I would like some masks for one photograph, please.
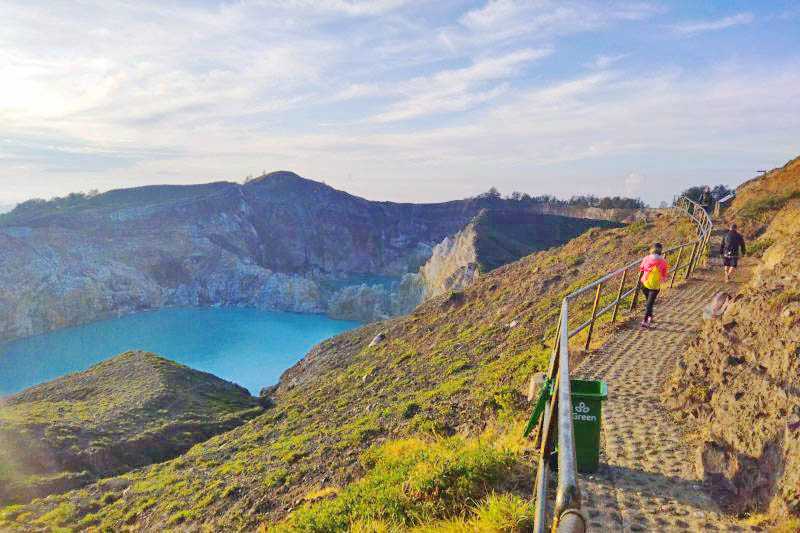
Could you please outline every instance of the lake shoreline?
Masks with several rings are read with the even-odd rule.
[[[210,373],[245,387],[255,396],[263,386],[275,385],[283,372],[303,358],[315,344],[345,331],[361,326],[358,322],[333,319],[324,315],[262,310],[250,307],[169,307],[95,321],[0,343],[0,398],[70,373],[82,371],[94,364],[129,350],[144,350],[159,354],[182,364]]]

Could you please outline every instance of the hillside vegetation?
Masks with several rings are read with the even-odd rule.
[[[21,530],[54,527],[121,531],[178,529],[330,531],[345,528],[367,531],[419,528],[425,531],[476,529],[506,531],[525,530],[529,523],[532,466],[529,450],[519,434],[529,408],[524,396],[530,374],[544,368],[551,349],[549,342],[562,295],[613,267],[642,255],[653,241],[681,243],[694,236],[694,226],[685,219],[667,212],[622,228],[591,230],[561,247],[533,254],[487,274],[463,291],[452,291],[424,304],[408,316],[366,326],[321,343],[285,374],[271,396],[275,406],[242,426],[197,445],[181,457],[58,496],[0,510],[0,528]],[[588,301],[574,311],[588,313]],[[603,325],[597,339],[609,329]]]
[[[739,223],[750,236],[756,237],[763,233],[783,207],[794,200],[800,199],[800,157],[788,162],[782,167],[770,171],[763,176],[746,182],[737,189],[737,194],[726,217]]]
[[[206,373],[193,370],[149,353],[129,352],[103,362],[88,369],[29,389],[0,401],[0,503],[29,500],[34,497],[81,486],[101,478],[174,457],[213,435],[230,429],[261,412],[258,402],[243,388]]]
[[[665,395],[676,416],[694,418],[702,429],[698,436],[698,468],[701,474],[717,485],[723,505],[736,514],[766,513],[767,521],[783,522],[782,531],[800,530],[800,270],[796,267],[800,253],[800,158],[740,187],[736,200],[728,216],[743,226],[751,237],[758,238],[750,247],[760,258],[749,281],[728,306],[720,319],[706,322],[702,331],[675,370]]]

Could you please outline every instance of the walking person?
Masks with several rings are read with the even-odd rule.
[[[640,280],[641,290],[646,299],[645,314],[644,318],[641,324],[641,328],[647,328],[651,326],[653,321],[654,305],[662,284],[668,277],[669,266],[666,261],[662,256],[663,247],[661,243],[655,243],[651,249],[651,253],[642,260],[639,270],[642,274]]]
[[[700,204],[708,215],[710,216],[714,200],[710,187],[706,186],[701,194],[700,200]]]
[[[742,257],[746,254],[745,242],[743,237],[737,230],[737,226],[734,222],[721,241],[720,253],[723,257],[724,272],[725,282],[728,283],[731,278],[735,276],[735,270],[738,266],[738,260],[741,252]]]

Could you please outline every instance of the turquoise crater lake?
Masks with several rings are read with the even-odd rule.
[[[196,369],[208,372],[246,387],[254,396],[263,387],[276,383],[283,371],[298,361],[318,342],[358,326],[358,322],[335,320],[319,315],[273,312],[242,308],[174,308],[136,314],[120,318],[101,321],[0,344],[0,396],[9,395],[29,387],[70,373],[84,370],[96,363],[128,350],[143,350],[153,352]]]

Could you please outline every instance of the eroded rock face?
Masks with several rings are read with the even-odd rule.
[[[420,282],[424,289],[425,298],[437,296],[450,291],[459,291],[469,286],[481,275],[517,260],[531,253],[559,245],[596,226],[607,227],[614,226],[613,222],[555,215],[549,212],[532,214],[513,210],[494,209],[490,210],[484,209],[454,236],[446,238],[433,248],[431,256],[419,272]]]

